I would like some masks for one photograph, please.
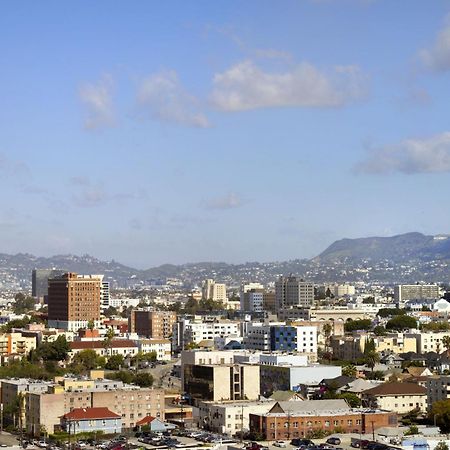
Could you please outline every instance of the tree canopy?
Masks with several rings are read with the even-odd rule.
[[[12,306],[13,312],[16,314],[23,314],[27,312],[34,311],[34,307],[36,303],[35,299],[22,293],[19,293],[15,295],[14,299],[14,303]]]
[[[359,320],[355,320],[351,321],[345,323],[344,328],[346,332],[350,332],[360,330],[370,330],[372,325],[372,323],[370,319],[363,319]]]
[[[404,315],[397,315],[399,316],[395,316],[388,321],[386,325],[386,329],[391,330],[403,331],[404,329],[417,328],[417,320],[414,318],[410,316]]]

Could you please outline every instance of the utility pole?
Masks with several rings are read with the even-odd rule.
[[[3,430],[3,403],[0,403],[0,434],[2,434]]]

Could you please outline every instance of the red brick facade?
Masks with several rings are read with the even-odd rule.
[[[264,439],[269,441],[282,439],[283,440],[289,440],[293,438],[308,436],[313,430],[329,430],[331,434],[336,430],[347,433],[371,432],[381,427],[390,426],[397,426],[397,417],[396,413],[388,412],[361,413],[356,411],[351,413],[342,415],[321,415],[317,416],[309,415],[304,416],[300,415],[276,414],[250,414],[250,431],[262,435]]]

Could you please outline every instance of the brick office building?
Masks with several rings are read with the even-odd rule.
[[[397,426],[397,413],[388,411],[361,409],[351,409],[343,399],[320,400],[297,402],[277,402],[267,414],[249,414],[249,425],[251,433],[256,433],[262,436],[264,440],[287,440],[309,436],[315,430],[328,430],[332,433],[336,431],[347,433],[369,433],[386,426]]]
[[[71,331],[76,331],[81,328],[86,328],[89,321],[93,321],[98,326],[100,318],[101,278],[93,275],[80,275],[70,272],[48,280],[48,325],[52,328],[59,328]]]

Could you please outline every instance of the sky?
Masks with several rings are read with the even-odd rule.
[[[137,268],[148,268],[162,263],[276,261],[316,256],[336,239],[391,235],[414,231],[430,234],[450,233],[450,0],[245,0],[90,1],[5,1],[0,6],[0,253],[26,252],[41,256],[72,253],[119,261]]]

